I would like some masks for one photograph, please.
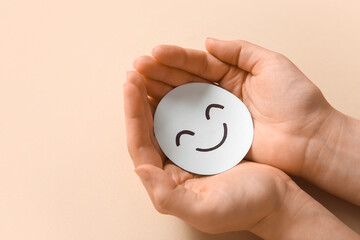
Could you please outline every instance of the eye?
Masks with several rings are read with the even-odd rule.
[[[182,130],[184,131],[180,131],[176,136],[176,145],[179,146],[180,144],[180,138],[183,134],[187,134],[193,136],[195,135],[195,133],[191,131],[187,130]]]
[[[206,108],[205,113],[206,119],[209,120],[210,118],[210,117],[209,113],[211,108],[217,108],[224,109],[224,106],[223,106],[219,104],[211,104]]]

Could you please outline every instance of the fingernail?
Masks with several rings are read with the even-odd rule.
[[[140,57],[136,58],[133,62],[133,64],[132,64],[135,69],[138,70],[139,62],[141,58],[142,60],[142,57]]]
[[[214,41],[218,39],[211,37],[207,37],[206,40]]]
[[[151,52],[153,56],[157,55],[158,51],[159,53],[160,46],[157,46],[153,48]]]

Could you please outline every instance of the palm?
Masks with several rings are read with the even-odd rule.
[[[166,164],[164,170],[178,185],[182,186],[198,195],[198,202],[191,204],[197,206],[197,210],[193,214],[187,221],[194,226],[203,231],[216,233],[246,229],[250,229],[253,225],[277,207],[285,195],[284,191],[276,195],[279,182],[285,190],[285,182],[288,177],[281,172],[269,166],[245,161],[226,172],[217,175],[209,176],[200,176],[188,173],[171,163]],[[211,219],[205,216],[211,212]],[[194,214],[200,212],[203,214],[197,215]]]
[[[249,157],[254,160],[276,166],[292,173],[299,172],[306,153],[306,148],[314,131],[319,128],[326,114],[327,108],[330,107],[317,87],[313,84],[286,58],[279,58],[265,63],[258,75],[247,73],[245,79],[237,84],[242,84],[242,92],[240,97],[249,109],[253,118],[255,130],[255,135],[253,145]],[[233,79],[228,79],[223,83],[219,84],[225,86]],[[234,89],[227,89],[234,93]]]
[[[290,61],[282,56],[256,46],[250,45],[240,54],[241,49],[236,49],[238,46],[227,43],[222,46],[207,46],[210,53],[214,56],[202,51],[186,49],[174,46],[161,46],[154,49],[153,54],[154,58],[144,56],[135,62],[135,66],[146,78],[148,93],[157,102],[169,91],[174,87],[192,81],[211,83],[215,82],[241,99],[249,109],[253,117],[255,131],[253,144],[247,157],[261,163],[266,163],[278,167],[291,173],[299,172],[305,158],[306,148],[314,132],[319,128],[329,112],[330,107],[317,87]],[[261,55],[261,61],[256,59],[256,54]]]
[[[155,206],[161,212],[176,215],[201,230],[213,233],[243,229],[248,229],[276,208],[284,197],[285,193],[285,183],[289,178],[281,171],[269,166],[245,161],[233,168],[221,174],[210,176],[201,176],[189,173],[176,166],[166,159],[160,150],[156,142],[152,131],[153,125],[153,112],[146,96],[146,91],[139,76],[133,78],[125,89],[125,106],[128,142],[129,151],[139,174],[142,179],[147,179],[143,176],[149,173],[152,177],[152,184],[144,183]]]

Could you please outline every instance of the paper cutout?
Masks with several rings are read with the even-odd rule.
[[[189,172],[205,175],[217,174],[232,168],[242,160],[250,148],[253,138],[253,125],[251,116],[248,110],[241,100],[231,93],[219,87],[212,84],[198,83],[189,83],[180,86],[174,89],[164,96],[157,108],[154,117],[154,129],[155,135],[160,147],[167,157],[178,166]]]

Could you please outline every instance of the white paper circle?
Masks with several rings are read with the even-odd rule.
[[[154,128],[155,136],[161,149],[170,160],[183,169],[193,173],[204,175],[216,174],[227,170],[233,167],[241,161],[249,150],[253,139],[253,125],[251,116],[248,110],[241,100],[234,95],[222,88],[211,84],[199,83],[188,83],[175,88],[162,98],[156,110],[154,118]]]

